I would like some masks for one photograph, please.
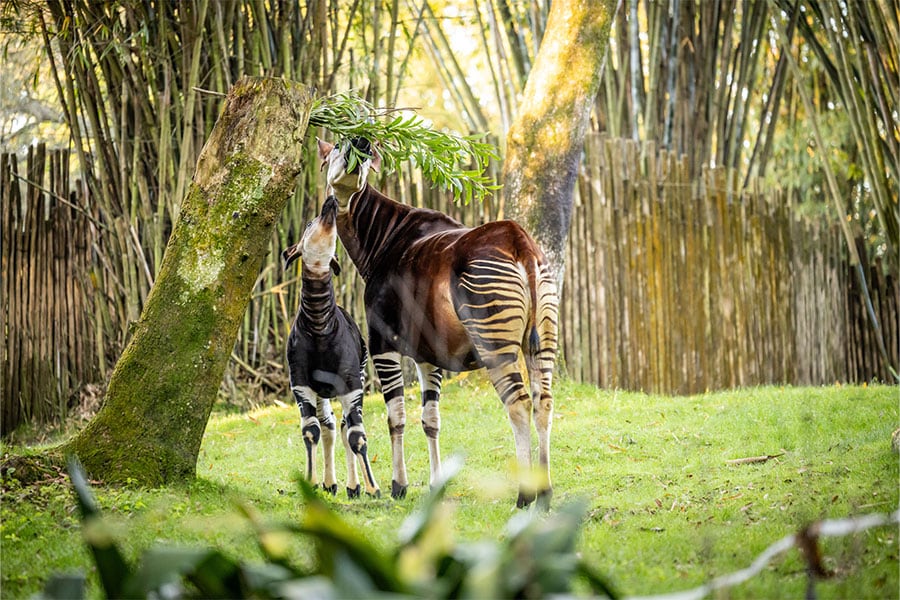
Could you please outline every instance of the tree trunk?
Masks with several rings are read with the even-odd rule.
[[[601,67],[605,59],[610,27],[616,6],[615,0],[557,0],[552,3],[546,30],[523,93],[518,115],[507,136],[507,148],[503,175],[505,204],[508,217],[519,221],[535,238],[542,247],[555,270],[558,283],[562,280],[566,241],[571,219],[572,195],[591,109],[600,84]]]
[[[253,288],[267,252],[272,229],[292,193],[303,162],[302,148],[313,96],[307,86],[278,79],[244,78],[231,89],[222,113],[198,159],[195,175],[184,199],[180,216],[166,247],[161,268],[130,341],[112,374],[103,408],[85,429],[62,448],[62,453],[75,453],[91,476],[108,481],[132,480],[152,487],[193,476],[204,430]]]

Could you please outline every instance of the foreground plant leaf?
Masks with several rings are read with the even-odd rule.
[[[70,461],[70,469],[84,520],[84,538],[92,550],[107,597],[217,597],[334,598],[357,597],[373,598],[409,596],[436,598],[539,598],[572,592],[571,585],[580,576],[594,592],[615,598],[612,588],[583,562],[574,550],[578,531],[584,515],[583,504],[567,504],[551,515],[535,510],[519,512],[508,522],[506,537],[499,541],[455,543],[447,516],[445,498],[448,482],[459,471],[461,460],[453,458],[445,462],[445,477],[437,483],[422,505],[402,523],[396,549],[386,553],[368,541],[367,533],[347,523],[302,476],[297,479],[305,506],[299,523],[267,523],[251,505],[237,505],[254,527],[266,562],[252,565],[229,557],[212,548],[157,547],[144,552],[135,568],[127,564],[104,523],[78,461]],[[289,564],[292,537],[301,534],[315,540],[317,566],[308,573]],[[54,577],[46,584],[45,598],[83,598],[84,577]]]
[[[370,581],[369,592],[378,590],[399,593],[408,593],[408,587],[400,578],[394,561],[366,540],[365,534],[349,525],[319,497],[312,485],[302,477],[298,477],[298,483],[305,502],[305,508],[302,521],[295,531],[311,536],[317,540],[317,556],[321,573],[331,578],[339,589],[345,586],[350,589],[366,587],[360,578],[361,573]]]
[[[126,561],[114,541],[111,533],[106,525],[101,521],[99,508],[85,477],[84,471],[76,457],[70,456],[67,460],[69,474],[75,491],[84,526],[83,531],[85,540],[93,555],[106,596],[112,598],[121,596],[126,582],[132,572],[132,568]]]

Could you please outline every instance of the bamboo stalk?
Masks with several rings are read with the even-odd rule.
[[[461,97],[464,98],[464,106],[474,122],[473,131],[485,132],[489,131],[489,125],[478,100],[471,88],[465,75],[457,60],[455,55],[439,22],[434,15],[428,0],[422,0],[425,8],[426,25],[431,38],[436,42],[436,52],[444,59],[449,61],[452,85],[459,88]]]

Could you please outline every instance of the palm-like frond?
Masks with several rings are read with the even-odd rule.
[[[395,170],[400,163],[411,159],[432,184],[450,191],[457,200],[463,199],[468,204],[472,199],[481,200],[500,187],[484,174],[490,160],[499,158],[496,148],[492,144],[482,141],[483,136],[464,136],[437,130],[413,111],[377,108],[353,92],[344,92],[321,97],[314,103],[309,121],[310,125],[324,127],[336,135],[339,141],[360,137],[368,139],[376,145],[386,171]],[[368,158],[356,145],[351,144],[351,167],[357,162]]]

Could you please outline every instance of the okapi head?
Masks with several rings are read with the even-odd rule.
[[[318,139],[318,151],[321,162],[321,169],[326,171],[326,190],[330,190],[336,187],[345,192],[338,195],[342,198],[349,198],[350,194],[365,187],[370,169],[378,173],[381,163],[381,157],[368,139],[357,137],[341,142],[338,146]],[[361,161],[357,161],[350,167],[353,162],[350,155],[351,151],[351,144],[359,153],[369,157]],[[340,210],[345,210],[347,206],[339,206]]]
[[[334,195],[330,195],[323,205],[320,215],[309,223],[300,241],[290,246],[282,252],[282,257],[285,271],[297,259],[302,257],[304,273],[321,278],[330,277],[332,270],[336,276],[340,274],[340,266],[335,256],[337,236],[336,219],[338,207],[338,201]]]

